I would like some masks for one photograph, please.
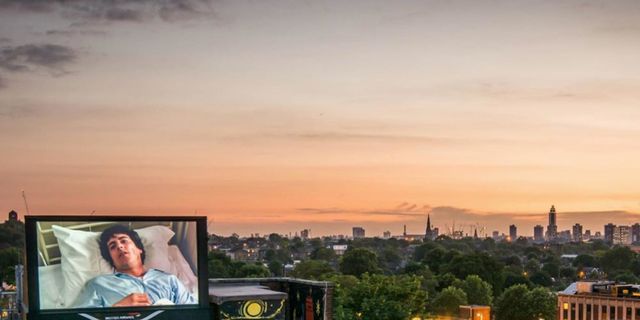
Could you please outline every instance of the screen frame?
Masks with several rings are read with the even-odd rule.
[[[29,319],[57,319],[61,316],[70,316],[74,314],[94,314],[106,317],[110,315],[128,314],[134,312],[141,312],[148,313],[160,310],[168,316],[175,310],[177,315],[185,315],[189,310],[210,309],[209,303],[208,284],[207,255],[208,248],[207,244],[208,238],[206,217],[198,216],[140,216],[132,215],[128,216],[64,215],[26,215],[25,220],[25,242],[28,308]],[[84,221],[95,222],[105,221],[112,222],[135,222],[139,221],[158,222],[176,221],[195,222],[196,227],[198,294],[198,304],[188,305],[160,306],[134,307],[75,308],[55,309],[41,309],[40,298],[40,284],[39,280],[37,222],[58,222]]]

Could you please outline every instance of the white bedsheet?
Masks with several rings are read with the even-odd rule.
[[[60,263],[55,265],[39,267],[40,297],[40,301],[41,309],[55,309],[64,308],[65,302],[60,290],[64,285]],[[177,246],[173,245],[168,248],[168,255],[171,262],[171,270],[165,271],[177,276],[189,291],[193,294],[196,299],[198,298],[198,281],[196,276]]]

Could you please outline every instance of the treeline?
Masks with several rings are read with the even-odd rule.
[[[394,239],[385,240],[376,238],[360,239],[343,243],[350,247],[340,258],[330,247],[332,239],[315,239],[304,242],[299,239],[287,240],[276,236],[268,238],[278,241],[266,243],[269,248],[261,263],[251,265],[231,260],[220,253],[210,254],[210,274],[214,277],[241,277],[241,270],[256,270],[262,268],[261,274],[281,275],[282,265],[293,262],[293,253],[305,250],[308,257],[297,264],[289,276],[309,279],[333,281],[337,284],[334,305],[334,319],[371,319],[372,315],[377,319],[406,319],[411,316],[434,314],[449,315],[457,313],[457,307],[462,304],[490,305],[497,320],[555,319],[556,299],[554,293],[581,279],[608,279],[632,283],[640,283],[640,256],[627,247],[612,247],[601,241],[555,245],[530,244],[523,237],[513,242],[496,242],[492,239],[467,238],[459,240],[441,237],[434,241],[410,243],[406,241]],[[563,254],[571,255],[563,258]]]
[[[24,241],[25,237],[24,232],[24,224],[20,221],[6,221],[0,225],[0,283],[3,282],[10,284],[15,284],[15,265],[22,264],[22,251],[24,247]]]

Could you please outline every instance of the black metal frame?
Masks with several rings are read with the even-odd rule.
[[[27,286],[28,294],[28,310],[27,319],[31,320],[94,319],[106,320],[113,319],[151,319],[155,320],[168,319],[211,319],[210,310],[208,288],[207,255],[207,226],[206,217],[186,216],[121,216],[49,215],[47,216],[25,216]],[[196,223],[198,280],[198,305],[136,307],[82,308],[46,310],[41,310],[40,305],[39,289],[37,221],[58,221],[62,222],[75,221],[104,221],[125,222],[148,221],[183,221]]]

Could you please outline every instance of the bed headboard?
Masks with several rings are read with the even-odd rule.
[[[160,222],[156,221],[115,222],[77,221],[66,221],[55,222],[49,221],[41,221],[37,223],[38,233],[38,245],[39,265],[50,265],[59,264],[61,260],[59,246],[56,238],[53,232],[52,226],[56,225],[76,230],[95,232],[100,232],[115,224],[121,224],[133,229],[138,229],[155,225],[164,225],[174,230],[173,222],[169,221]]]

